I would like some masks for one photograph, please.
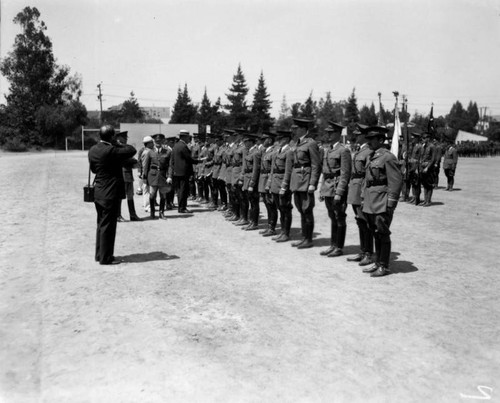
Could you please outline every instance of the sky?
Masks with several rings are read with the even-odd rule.
[[[186,84],[193,103],[200,102],[206,87],[208,98],[214,103],[219,96],[224,104],[235,74],[240,63],[249,88],[247,103],[251,104],[261,71],[273,104],[273,115],[277,118],[284,96],[288,105],[306,100],[309,94],[317,101],[329,91],[334,101],[347,99],[354,89],[360,107],[373,102],[378,110],[378,92],[382,92],[382,103],[386,109],[392,109],[395,101],[393,90],[407,96],[410,113],[418,112],[427,115],[434,103],[434,116],[446,115],[457,100],[466,107],[471,100],[481,108],[486,107],[486,115],[500,115],[500,0],[181,0],[1,0],[1,18],[0,55],[3,59],[11,49],[20,28],[11,21],[26,6],[37,7],[48,28],[46,34],[51,38],[58,63],[67,65],[83,79],[83,101],[88,110],[99,110],[97,83],[102,83],[104,110],[127,99],[133,91],[141,106],[174,106],[178,88]],[[0,98],[2,103],[9,83],[2,77],[0,81]]]

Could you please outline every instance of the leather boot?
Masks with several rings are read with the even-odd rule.
[[[330,220],[331,226],[331,238],[330,247],[327,249],[320,252],[321,257],[322,256],[326,256],[337,248],[337,241],[336,237],[337,233],[336,232],[336,228],[333,222],[333,220]]]
[[[129,209],[130,221],[141,221],[141,218],[138,217],[136,213],[134,202],[133,198],[132,200],[127,200],[128,208]]]
[[[370,252],[365,252],[364,256],[363,257],[359,262],[359,266],[365,266],[369,265],[373,263],[372,259],[371,254]]]
[[[151,219],[155,219],[155,199],[151,198],[150,199],[150,217]]]
[[[165,200],[164,198],[160,198],[159,213],[159,218],[162,219],[166,219],[166,217],[164,215],[165,204]]]
[[[314,246],[312,239],[314,224],[307,221],[305,231],[306,236],[303,242],[299,245],[297,245],[297,249],[303,249],[310,248]]]

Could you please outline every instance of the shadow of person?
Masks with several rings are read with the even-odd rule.
[[[167,215],[165,215],[166,219],[168,220],[168,219],[185,218],[193,217],[195,215],[190,213],[185,214],[183,213],[184,214]]]
[[[433,202],[435,201],[431,202],[430,206],[440,206],[445,204],[442,202]]]
[[[390,273],[393,274],[400,274],[409,273],[413,272],[418,271],[418,268],[414,266],[415,265],[411,262],[407,261],[401,261],[397,259],[400,255],[400,253],[398,252],[391,252],[391,258]]]
[[[180,257],[176,255],[169,255],[163,252],[159,251],[154,251],[156,252],[140,253],[133,254],[122,256],[118,256],[115,258],[123,263],[140,263],[154,261],[172,260],[176,259],[180,259]]]
[[[456,191],[460,191],[463,189],[459,188],[452,188],[454,189],[450,190],[452,192]]]

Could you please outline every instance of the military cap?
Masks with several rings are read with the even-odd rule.
[[[213,134],[212,137],[213,138],[216,140],[224,139],[223,138],[223,134],[221,133],[216,133],[218,134]]]
[[[340,124],[333,121],[328,121],[328,122],[330,126],[333,130],[333,131],[342,132],[342,130],[347,126],[344,126]]]
[[[260,138],[259,134],[246,132],[244,136],[244,141],[256,141]]]
[[[307,119],[305,119],[293,118],[294,125],[291,127],[299,127],[309,129],[313,124],[313,120]]]
[[[264,131],[261,136],[262,139],[270,138],[274,138],[276,137],[276,133],[274,133],[270,131]]]
[[[116,132],[115,137],[119,138],[117,137],[119,137],[123,138],[128,139],[128,131],[121,131],[117,133]]]
[[[190,136],[190,132],[188,130],[182,129],[179,132],[179,136]]]
[[[173,134],[169,134],[171,135],[166,136],[166,140],[174,140],[178,139],[177,135]]]
[[[235,130],[229,129],[224,129],[223,132],[224,135],[230,136],[235,134]]]
[[[157,133],[157,134],[152,135],[152,138],[157,141],[159,140],[163,140],[165,139],[165,135],[161,133]]]
[[[365,137],[368,138],[377,137],[381,137],[386,138],[386,133],[388,133],[389,129],[385,127],[379,126],[369,126],[364,130],[363,130],[365,133]]]
[[[285,137],[291,137],[292,135],[292,131],[288,130],[283,130],[279,129],[281,130],[277,130],[276,137],[280,138]]]
[[[148,135],[149,136],[145,136],[143,139],[143,143],[145,143],[152,142],[153,140],[153,138],[152,137]]]

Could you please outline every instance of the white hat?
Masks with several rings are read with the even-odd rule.
[[[147,137],[146,135],[143,139],[143,143],[153,142],[154,141],[152,137],[148,135]]]
[[[182,129],[181,131],[180,129],[179,136],[184,135],[190,135],[189,131],[184,129]]]

